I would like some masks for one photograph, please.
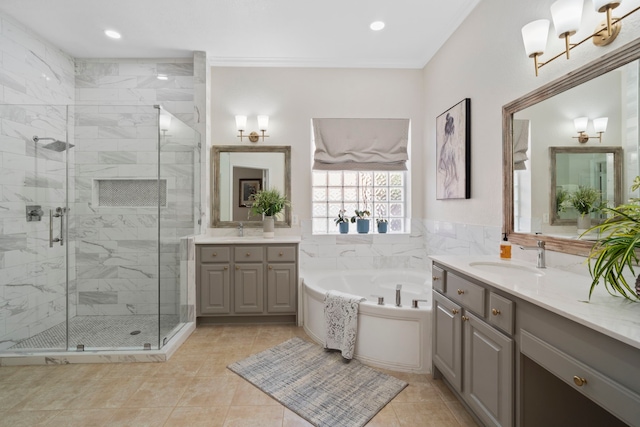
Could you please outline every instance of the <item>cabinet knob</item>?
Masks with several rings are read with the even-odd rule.
[[[464,290],[458,289],[457,290],[458,295],[462,295],[466,292]]]
[[[501,312],[499,309],[493,308],[491,311],[494,316],[496,316],[502,313]]]
[[[238,266],[235,267],[236,270],[240,270],[240,267]]]
[[[578,376],[575,376],[574,375],[573,380],[576,385],[577,386],[581,387],[583,385],[587,383],[587,380],[584,378]]]
[[[224,270],[228,270],[228,266],[224,266]]]
[[[251,254],[252,253],[248,252],[246,254],[247,257],[251,256]]]
[[[283,256],[283,252],[279,252],[279,256],[282,257]]]
[[[457,314],[459,313],[459,310],[455,309],[452,309],[452,314],[456,315]]]
[[[440,277],[434,276],[432,276],[432,281],[436,281],[440,280]]]
[[[461,317],[463,321],[468,321],[469,319],[469,317],[467,316],[463,316]]]
[[[268,267],[269,270],[272,270],[273,268],[270,264]]]
[[[212,257],[216,257],[217,255],[217,254],[215,251],[212,255]]]

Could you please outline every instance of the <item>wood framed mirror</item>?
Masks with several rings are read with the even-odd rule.
[[[544,173],[530,179],[532,191],[539,190],[545,192],[544,201],[533,198],[528,200],[532,210],[529,221],[524,221],[520,208],[520,194],[514,194],[518,189],[519,185],[515,171],[514,151],[514,119],[520,119],[522,112],[530,108],[536,108],[555,97],[560,98],[571,89],[588,86],[601,76],[612,75],[607,73],[622,71],[627,74],[620,83],[627,86],[610,87],[608,90],[620,97],[624,97],[618,122],[619,126],[627,122],[635,122],[635,129],[625,128],[617,130],[618,138],[613,137],[615,131],[605,132],[603,145],[620,145],[624,150],[624,162],[621,187],[623,202],[628,196],[628,191],[634,177],[640,174],[638,163],[638,118],[640,109],[638,102],[640,43],[638,39],[601,57],[596,60],[505,105],[502,112],[503,154],[503,233],[507,233],[513,244],[532,246],[539,240],[545,241],[548,250],[583,256],[588,255],[594,242],[574,237],[570,238],[551,232],[545,223],[545,213],[549,215],[548,191],[550,182],[548,146],[537,147],[533,137],[534,129],[531,123],[530,157],[531,175],[539,158],[544,158],[543,165]],[[556,144],[556,140],[549,141],[546,145],[570,145],[577,146],[581,143],[571,139],[578,135],[567,129],[555,132],[562,144]],[[590,146],[599,145],[597,140],[586,143]],[[539,120],[542,126],[546,125],[547,120]],[[572,117],[566,117],[564,121],[569,121]],[[543,211],[535,213],[535,208]],[[635,93],[629,95],[629,90]]]
[[[221,228],[236,227],[241,223],[247,227],[262,227],[262,217],[251,215],[248,201],[251,193],[264,189],[277,188],[287,199],[291,201],[291,146],[239,146],[213,146],[211,158],[212,175],[212,226]],[[275,227],[291,227],[291,207],[286,207],[280,216],[276,217]]]

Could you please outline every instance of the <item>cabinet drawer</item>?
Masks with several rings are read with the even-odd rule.
[[[432,267],[432,288],[444,293],[446,290],[446,271],[434,265]]]
[[[234,247],[234,262],[250,262],[263,261],[263,247],[244,246]]]
[[[501,329],[510,335],[513,335],[514,331],[514,317],[515,305],[513,301],[491,292],[489,298],[489,323]]]
[[[640,395],[605,376],[599,372],[525,330],[521,330],[521,337],[520,352],[525,355],[578,391],[630,425],[635,425],[640,417]]]
[[[200,246],[200,262],[204,263],[215,262],[230,262],[230,248],[223,246]]]
[[[296,258],[296,247],[267,247],[267,262],[295,262]]]
[[[445,294],[454,301],[458,302],[470,310],[484,317],[485,313],[485,289],[449,272],[446,277],[447,282],[445,290]]]

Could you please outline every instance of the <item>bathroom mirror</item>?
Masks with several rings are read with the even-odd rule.
[[[623,149],[619,147],[587,147],[549,147],[550,175],[551,182],[549,196],[550,225],[577,225],[577,219],[580,214],[570,203],[571,196],[575,194],[581,187],[594,190],[600,195],[596,204],[614,207],[622,204],[622,157]],[[592,225],[600,222],[607,217],[605,212],[598,211],[590,213]]]
[[[640,174],[638,163],[638,123],[640,112],[638,89],[640,85],[638,58],[640,58],[640,38],[602,57],[503,106],[503,231],[509,235],[509,240],[518,245],[535,245],[536,240],[544,240],[548,250],[586,256],[594,242],[579,238],[575,224],[554,223],[552,204],[549,199],[552,177],[549,147],[618,147],[622,152],[620,203],[629,197],[628,191],[634,177]],[[584,143],[579,142],[573,119],[581,116],[589,116],[590,122],[586,132],[590,139]],[[608,125],[600,140],[591,123],[597,117],[609,117]]]
[[[240,223],[248,227],[262,227],[262,218],[250,213],[250,195],[260,190],[276,188],[291,201],[290,179],[291,173],[291,146],[213,146],[211,159],[213,184],[212,189],[212,227],[237,227]],[[291,210],[288,206],[281,214],[276,217],[276,227],[291,227]]]

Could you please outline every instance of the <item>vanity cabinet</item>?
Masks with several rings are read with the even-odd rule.
[[[514,425],[514,405],[513,401],[514,379],[514,339],[505,333],[513,330],[513,304],[509,305],[509,300],[490,291],[480,284],[474,283],[457,275],[434,266],[433,271],[433,352],[434,376],[442,375],[485,425],[510,427]],[[493,307],[489,302],[502,303]],[[502,326],[499,330],[496,323]]]
[[[200,321],[212,323],[254,321],[259,320],[264,321],[295,322],[297,310],[297,285],[298,281],[297,244],[227,245],[198,245],[196,252],[197,275],[196,280],[197,315]]]

